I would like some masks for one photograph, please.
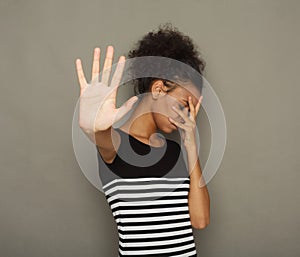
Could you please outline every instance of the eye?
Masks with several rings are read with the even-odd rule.
[[[179,109],[182,110],[186,107],[186,106],[180,103],[179,104]]]
[[[183,100],[180,101],[182,102],[178,102],[178,108],[182,111],[184,110],[182,109],[188,108],[189,110],[189,105],[187,101]]]
[[[179,108],[182,112],[185,108],[188,108],[188,111],[190,111],[188,104],[182,105],[184,104],[179,104]]]

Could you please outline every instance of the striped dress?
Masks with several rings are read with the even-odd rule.
[[[106,163],[99,152],[97,151],[100,178],[102,182],[102,188],[117,225],[119,238],[119,248],[118,253],[119,257],[126,256],[144,256],[161,257],[166,256],[181,257],[193,257],[197,256],[193,233],[190,218],[188,204],[188,195],[190,183],[189,175],[185,165],[179,144],[172,140],[166,139],[166,144],[161,147],[153,147],[138,140],[120,129],[115,129],[121,135],[121,142],[115,158],[112,163]]]

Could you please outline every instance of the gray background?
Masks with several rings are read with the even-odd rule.
[[[127,52],[139,38],[162,23],[168,21],[192,38],[198,45],[207,63],[205,76],[216,92],[222,104],[226,117],[228,132],[226,151],[218,173],[208,185],[211,199],[211,224],[203,230],[194,230],[199,256],[212,257],[283,256],[288,257],[300,255],[299,198],[299,113],[299,63],[300,53],[299,16],[300,1],[282,0],[181,1],[177,0],[166,1],[36,1],[0,0],[1,62],[1,133],[0,226],[0,256],[12,257],[19,256],[74,256],[117,256],[117,232],[109,207],[103,194],[90,184],[80,169],[75,157],[72,146],[71,127],[74,109],[79,93],[79,89],[75,69],[75,59],[81,57],[88,79],[90,79],[93,48],[99,46],[104,51],[107,45],[113,44],[117,56]],[[209,128],[206,122],[202,122],[200,128],[204,144],[201,161],[203,167],[209,148]],[[205,114],[201,109],[201,120],[206,121]]]

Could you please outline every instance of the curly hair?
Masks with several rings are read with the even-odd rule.
[[[191,38],[177,30],[179,29],[171,25],[170,21],[164,24],[160,24],[157,31],[151,31],[135,44],[134,49],[130,50],[127,57],[132,58],[146,56],[161,56],[177,60],[190,66],[197,72],[203,75],[203,73],[206,63],[201,56]],[[134,80],[134,91],[135,95],[144,93],[149,91],[151,85],[154,80],[160,79],[161,78],[146,77],[144,78],[138,78]],[[183,79],[187,79],[193,81],[197,80],[192,75],[190,76],[183,71],[176,70],[176,74],[172,75]],[[163,80],[167,87],[174,87],[174,83],[168,80]],[[150,67],[139,67],[142,65],[136,65],[135,70],[139,69],[139,73],[144,68],[148,68]],[[197,86],[200,92],[202,92],[202,83],[195,83]],[[162,72],[167,72],[168,67],[161,66]]]

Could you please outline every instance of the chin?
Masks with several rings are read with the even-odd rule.
[[[177,130],[177,126],[176,128],[173,124],[169,123],[169,124],[161,128],[161,130],[165,133],[169,133],[167,134],[171,133],[175,130]]]
[[[174,129],[170,128],[167,128],[163,130],[164,132],[168,134],[172,133]]]

